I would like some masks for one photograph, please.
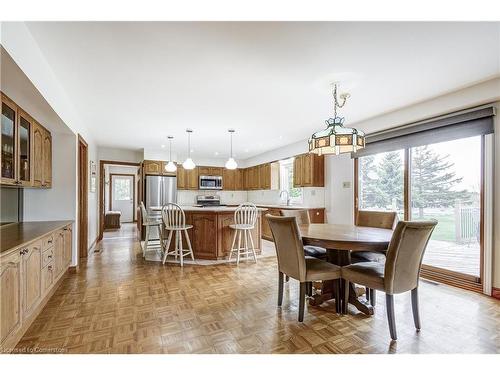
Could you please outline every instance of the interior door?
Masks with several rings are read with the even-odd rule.
[[[135,184],[133,175],[111,175],[111,211],[121,211],[121,216],[120,218],[121,222],[134,222],[134,192]]]

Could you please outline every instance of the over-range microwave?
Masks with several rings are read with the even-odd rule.
[[[222,190],[223,186],[222,181],[222,176],[199,176],[199,189],[202,190]]]

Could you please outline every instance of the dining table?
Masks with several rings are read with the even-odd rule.
[[[327,261],[338,266],[345,266],[351,264],[351,252],[360,251],[367,251],[384,253],[388,247],[392,236],[393,230],[387,229],[338,224],[300,224],[299,229],[303,244],[325,248],[327,251]],[[309,302],[312,305],[318,305],[328,300],[339,298],[341,306],[346,306],[346,303],[352,304],[361,312],[368,315],[373,315],[373,306],[360,300],[356,292],[354,284],[349,284],[350,292],[348,301],[344,301],[344,282],[341,283],[340,296],[336,295],[333,280],[322,282],[321,293],[313,295]]]

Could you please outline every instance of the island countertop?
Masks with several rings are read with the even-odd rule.
[[[238,207],[237,205],[233,205],[211,206],[203,206],[181,205],[180,207],[186,212],[235,212]],[[162,207],[160,206],[152,206],[149,208],[153,211],[161,211]],[[256,209],[261,212],[268,210],[266,208],[258,207]]]
[[[60,221],[49,221],[27,222],[14,223],[3,225],[0,229],[0,254],[28,244],[41,238],[50,233],[73,223],[71,220],[64,220]]]

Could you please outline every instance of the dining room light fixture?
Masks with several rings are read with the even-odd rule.
[[[191,159],[190,154],[191,154],[190,137],[193,130],[189,129],[186,129],[186,131],[188,135],[188,141],[187,158],[183,163],[182,165],[184,169],[189,170],[191,170],[195,168],[196,166],[193,160]]]
[[[230,157],[227,161],[225,165],[225,168],[229,170],[233,170],[237,168],[237,163],[233,157],[233,135],[235,132],[235,130],[233,129],[229,129],[228,131],[230,134]]]
[[[165,167],[165,171],[168,172],[174,172],[177,170],[177,166],[176,165],[172,160],[172,144],[173,136],[168,136],[169,144],[169,160]]]
[[[308,142],[310,153],[314,153],[319,155],[330,154],[339,155],[337,154],[354,152],[365,147],[365,133],[354,128],[349,128],[344,126],[344,122],[345,118],[337,116],[337,108],[342,108],[350,96],[347,92],[340,95],[341,103],[339,101],[337,95],[337,85],[335,82],[333,85],[334,111],[334,117],[325,121],[327,126],[326,129],[313,133]]]

